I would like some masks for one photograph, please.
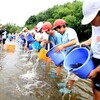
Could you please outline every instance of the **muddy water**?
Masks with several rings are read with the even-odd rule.
[[[46,72],[42,65],[42,68],[40,64],[36,62],[36,58],[34,60],[28,61],[30,59],[28,59],[30,55],[26,53],[25,53],[20,49],[19,48],[13,53],[7,52],[3,50],[0,51],[0,100],[62,100],[62,93],[59,92],[60,87],[57,86],[57,83],[62,81],[65,76],[65,75],[64,71],[62,74],[62,78],[60,78],[52,79],[50,76],[50,72]],[[83,80],[81,79],[77,81],[74,86],[71,93],[65,95],[64,100],[92,100],[92,95],[91,84],[90,80]],[[51,70],[55,70],[55,69],[51,63]],[[36,54],[34,55],[36,56]]]

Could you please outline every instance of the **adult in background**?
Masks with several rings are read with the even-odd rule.
[[[2,33],[3,44],[4,46],[7,36],[7,31],[6,30]]]

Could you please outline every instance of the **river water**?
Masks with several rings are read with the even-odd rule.
[[[62,77],[53,79],[53,78],[50,77],[50,72],[47,72],[44,67],[46,67],[40,64],[36,61],[36,52],[34,55],[33,60],[29,61],[30,54],[28,53],[24,53],[22,49],[20,49],[18,45],[15,46],[17,47],[15,51],[16,52],[8,52],[3,50],[0,50],[0,100],[62,100],[62,98],[63,94],[59,92],[60,86],[59,88],[57,84],[62,81],[65,76],[66,73],[63,70],[62,74]],[[76,81],[71,93],[64,96],[63,100],[92,100],[92,95],[91,82],[89,79],[85,80],[79,79],[80,80]],[[51,64],[51,70],[55,70],[55,68],[53,64]]]

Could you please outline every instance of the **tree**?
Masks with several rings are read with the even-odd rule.
[[[36,24],[36,20],[37,22],[36,17],[35,15],[32,16],[30,16],[26,22],[25,25],[32,25]]]
[[[14,25],[16,24],[11,24],[9,23],[5,25],[5,29],[6,29],[8,33],[17,33],[21,31],[23,29],[21,27]]]
[[[61,18],[65,20],[66,20],[68,26],[74,28],[76,31],[80,40],[83,40],[88,38],[89,36],[90,38],[91,33],[91,29],[90,25],[88,26],[83,26],[81,25],[81,21],[83,17],[82,12],[82,2],[78,0],[73,1],[75,2],[70,3],[66,3],[63,5],[56,5],[52,8],[50,8],[42,12],[41,12],[38,14],[34,16],[34,15],[29,18],[26,22],[25,27],[26,25],[32,27],[30,26],[34,27],[37,23],[41,21],[45,22],[46,21],[50,21],[53,25],[53,23],[56,19]]]

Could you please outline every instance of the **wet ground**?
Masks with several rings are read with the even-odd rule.
[[[76,82],[70,94],[66,94],[63,99],[62,96],[63,94],[59,92],[60,87],[57,86],[58,83],[62,81],[65,76],[65,72],[62,72],[62,77],[54,79],[50,77],[50,72],[46,72],[44,66],[36,62],[36,54],[37,53],[33,54],[35,59],[31,61],[28,61],[29,55],[28,53],[24,53],[22,49],[21,50],[17,44],[17,48],[15,52],[9,52],[2,50],[0,50],[0,100],[92,100],[92,97],[91,82],[88,78],[88,80],[84,80],[80,79]],[[54,66],[55,65],[51,64],[51,70],[55,70]]]

